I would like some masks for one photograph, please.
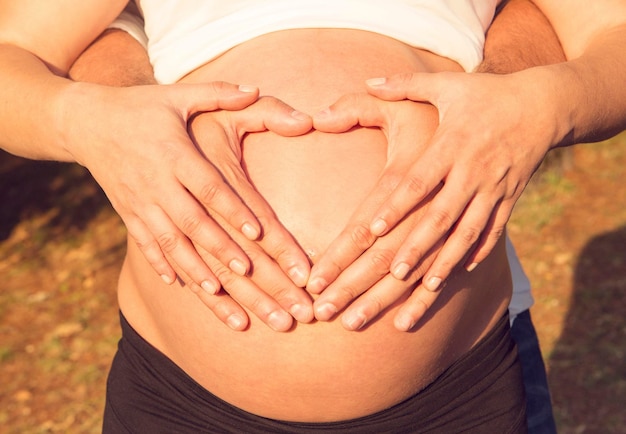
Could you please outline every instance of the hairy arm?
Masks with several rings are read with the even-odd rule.
[[[486,35],[483,62],[477,67],[477,72],[494,73],[501,74],[515,72],[536,66],[553,64],[566,60],[559,40],[547,18],[530,0],[509,0],[495,18]]]
[[[70,78],[77,81],[91,82],[111,86],[121,87],[156,84],[152,67],[146,51],[143,46],[125,31],[117,29],[107,29],[86,49],[74,63],[69,71]]]

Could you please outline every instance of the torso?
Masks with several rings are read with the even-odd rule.
[[[418,392],[482,337],[506,310],[512,285],[502,242],[475,272],[456,271],[426,320],[412,333],[397,332],[392,323],[394,307],[362,332],[346,332],[339,322],[299,324],[289,333],[276,333],[254,318],[246,332],[234,332],[221,323],[187,288],[164,285],[131,241],[120,281],[120,306],[125,315],[138,332],[216,396],[247,411],[270,418],[305,421],[324,421],[354,418],[382,410]],[[303,112],[313,113],[333,103],[343,93],[362,92],[364,79],[409,71],[461,70],[457,64],[374,33],[348,30],[294,30],[268,34],[238,46],[184,78],[190,82],[221,80],[260,85],[262,93],[277,96]],[[334,135],[317,132],[294,138],[282,138],[270,133],[251,134],[245,139],[243,156],[250,177],[282,221],[304,248],[322,252],[374,185],[386,159],[386,141],[380,130],[358,129],[345,135]],[[417,122],[423,123],[424,140],[436,125],[436,114],[425,105]],[[201,127],[201,115],[195,122]]]

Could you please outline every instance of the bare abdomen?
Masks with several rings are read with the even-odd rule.
[[[300,324],[290,333],[277,333],[255,320],[247,332],[233,332],[216,319],[188,289],[165,288],[132,244],[129,248],[129,264],[124,273],[134,275],[134,280],[122,278],[120,302],[131,324],[203,386],[221,398],[252,413],[283,420],[322,421],[356,418],[389,407],[418,392],[478,340],[505,311],[511,287],[502,245],[472,275],[458,271],[432,310],[432,317],[412,333],[400,333],[392,327],[393,308],[362,332],[346,332],[339,322]],[[375,129],[360,129],[344,135],[333,135],[316,132],[297,138],[282,138],[270,133],[251,134],[244,143],[244,158],[251,180],[275,210],[282,222],[303,246],[322,253],[375,184],[386,158],[387,144],[383,134]],[[184,78],[191,82],[219,80],[259,85],[263,94],[275,95],[303,112],[313,113],[333,103],[341,94],[364,91],[363,82],[368,78],[409,71],[459,68],[456,64],[410,48],[394,40],[366,32],[339,30],[299,30],[274,33],[245,43]],[[432,111],[425,108],[416,122],[424,122],[424,137],[428,137],[434,125]]]

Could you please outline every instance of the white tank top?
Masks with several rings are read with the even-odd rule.
[[[153,64],[156,78],[160,83],[171,83],[229,49],[253,38],[275,31],[300,28],[338,28],[357,29],[379,33],[399,40],[409,45],[427,50],[456,61],[467,71],[472,71],[481,62],[485,32],[491,22],[499,0],[184,0],[136,0],[145,20],[145,29],[148,39],[148,51]]]

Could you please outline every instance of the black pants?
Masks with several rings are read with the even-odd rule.
[[[107,397],[103,430],[104,434],[119,433],[191,433],[231,433],[235,434],[272,433],[316,433],[323,431],[334,433],[460,433],[464,432],[497,434],[526,433],[525,402],[521,371],[515,348],[510,336],[508,317],[503,317],[494,329],[468,353],[450,367],[428,387],[414,396],[386,410],[358,419],[327,423],[296,423],[268,419],[248,413],[221,400],[198,384],[169,359],[138,335],[121,315],[122,335],[107,383]]]

